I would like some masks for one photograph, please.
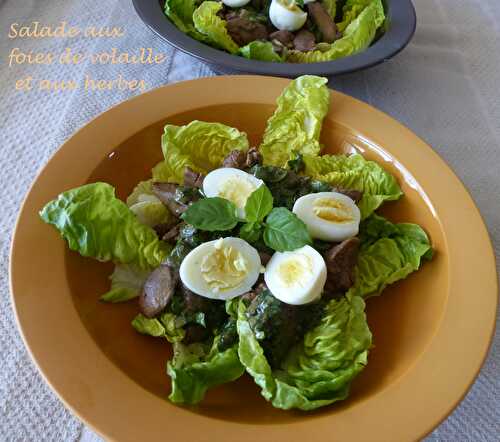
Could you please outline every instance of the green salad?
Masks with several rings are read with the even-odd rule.
[[[385,15],[382,0],[224,0],[220,1],[208,0],[165,0],[164,12],[177,28],[195,39],[219,49],[250,59],[272,62],[288,62],[301,63],[329,61],[361,52],[370,46],[384,31]]]
[[[321,155],[320,130],[331,100],[324,77],[304,76],[292,81],[277,100],[277,109],[268,121],[260,147],[250,147],[246,133],[220,123],[195,121],[184,126],[166,125],[162,139],[163,161],[153,167],[151,179],[138,183],[125,202],[116,197],[114,187],[101,181],[65,191],[43,208],[40,218],[57,229],[71,249],[86,257],[115,263],[110,290],[101,296],[102,302],[136,302],[138,313],[131,325],[140,333],[161,339],[173,346],[173,358],[165,364],[172,386],[169,398],[174,403],[193,404],[201,401],[209,388],[236,380],[247,371],[261,390],[262,396],[276,408],[310,410],[347,398],[352,380],[366,367],[373,338],[366,320],[365,303],[369,297],[380,295],[386,286],[406,277],[432,257],[432,248],[425,231],[416,224],[392,222],[375,213],[380,206],[403,196],[396,179],[376,163],[357,155]]]

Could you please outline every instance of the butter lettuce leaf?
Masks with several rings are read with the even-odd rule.
[[[168,181],[183,184],[184,168],[187,166],[199,173],[206,173],[220,166],[225,156],[232,150],[236,149],[245,151],[250,147],[246,134],[236,129],[220,123],[204,122],[195,120],[184,126],[166,125],[162,139],[162,149],[165,160],[153,168],[153,178],[157,181]]]
[[[157,318],[148,318],[141,314],[139,314],[132,320],[132,325],[137,332],[155,337],[161,337],[166,339],[172,343],[181,342],[185,335],[185,332],[183,327],[184,323],[179,321],[174,313],[166,312]]]
[[[173,403],[195,404],[202,400],[207,390],[212,387],[236,380],[244,373],[244,368],[239,360],[237,344],[223,351],[218,350],[218,336],[213,341],[211,348],[207,351],[205,345],[199,343],[187,345],[179,343],[174,344],[174,358],[167,363],[167,371],[172,381],[172,390],[169,398]]]
[[[376,0],[346,0],[342,8],[342,22],[337,23],[337,27],[340,32],[344,32],[348,25],[352,23],[366,8],[372,4]]]
[[[329,61],[359,53],[368,48],[375,38],[377,30],[382,26],[385,20],[385,16],[383,6],[381,0],[366,0],[354,5],[344,13],[344,20],[339,26],[339,30],[343,30],[344,25],[346,26],[342,37],[328,46],[322,44],[322,49],[307,52],[293,51],[289,51],[286,61],[301,63]]]
[[[246,370],[261,388],[261,394],[277,408],[290,409],[312,410],[346,398],[348,394],[351,382],[363,369],[367,363],[368,351],[371,346],[372,336],[367,324],[364,309],[365,305],[361,297],[349,295],[339,300],[332,300],[327,304],[322,318],[318,325],[305,334],[303,341],[293,348],[279,369],[272,370],[264,355],[263,351],[250,326],[245,313],[246,308],[243,300],[239,303],[237,324],[239,337],[239,357]]]
[[[275,52],[273,46],[271,42],[257,41],[253,41],[248,44],[240,48],[239,53],[244,57],[248,59],[252,59],[256,60],[274,62],[282,62],[283,60],[281,56]]]
[[[421,267],[422,260],[432,259],[433,251],[429,239],[424,230],[416,224],[406,223],[394,224],[382,217],[374,214],[361,223],[360,230],[361,245],[357,265],[355,269],[355,285],[349,290],[350,294],[360,296],[364,298],[379,295],[386,286],[404,278]]]
[[[152,179],[147,180],[139,182],[134,188],[131,194],[127,198],[126,202],[127,206],[131,207],[133,205],[137,203],[146,201],[157,200],[152,191]]]
[[[78,252],[83,256],[94,258],[101,261],[111,261],[124,264],[133,264],[143,269],[150,269],[159,265],[167,255],[169,248],[167,244],[159,240],[153,229],[140,223],[137,218],[127,205],[115,196],[115,190],[111,185],[101,182],[86,185],[64,192],[44,207],[40,213],[42,220],[54,226],[68,243],[69,248]]]
[[[116,264],[113,272],[110,277],[111,283],[111,290],[101,296],[102,301],[114,303],[127,301],[134,298],[138,297],[144,284],[151,271],[142,269],[134,265],[128,264]]]
[[[159,224],[166,223],[173,219],[173,216],[163,203],[155,197],[148,201],[142,201],[130,206],[130,210],[135,214],[139,222],[150,227],[153,227]]]
[[[321,149],[319,141],[322,122],[328,111],[330,95],[326,84],[328,79],[320,77],[305,75],[291,81],[277,100],[277,109],[268,121],[260,149],[263,156],[264,164],[285,167],[287,162],[300,154],[318,155]]]
[[[139,182],[127,199],[126,202],[130,209],[141,223],[148,226],[153,227],[159,224],[166,223],[172,221],[173,216],[163,203],[152,193],[152,180],[150,180]]]
[[[166,16],[176,25],[178,29],[196,39],[202,41],[206,41],[206,36],[196,30],[193,20],[193,15],[197,5],[197,0],[166,0],[165,2],[164,9]]]
[[[207,41],[211,44],[225,50],[235,55],[239,50],[239,46],[234,41],[229,34],[226,27],[226,22],[216,14],[222,9],[223,5],[221,2],[211,1],[205,1],[193,12],[193,20],[196,30],[205,36]]]
[[[364,159],[362,155],[358,154],[348,156],[344,155],[328,155],[316,156],[304,155],[303,160],[305,164],[305,174],[317,179],[328,183],[334,186],[349,189],[355,189],[363,192],[363,196],[358,205],[363,219],[375,211],[383,202],[399,199],[403,194],[395,178],[375,162]]]
[[[168,398],[173,402],[192,405],[201,401],[208,389],[218,385],[236,380],[244,373],[244,368],[239,360],[237,343],[221,352],[219,345],[221,338],[220,334],[199,343],[187,344],[181,343],[185,336],[184,327],[187,321],[183,317],[169,312],[165,312],[157,318],[148,318],[139,313],[134,319],[131,324],[139,333],[155,337],[164,338],[173,344],[173,359],[167,362],[167,373],[171,378],[171,393]],[[235,315],[236,303],[228,301],[226,307],[228,315]],[[204,321],[194,321],[197,323],[204,326]]]

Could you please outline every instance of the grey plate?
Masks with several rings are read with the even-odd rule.
[[[204,44],[186,35],[170,22],[163,12],[163,0],[131,0],[139,16],[154,33],[178,49],[208,64],[216,71],[226,73],[249,73],[294,78],[298,76],[308,74],[313,75],[332,76],[352,72],[370,67],[386,61],[402,50],[408,43],[414,34],[416,26],[416,14],[411,0],[384,0],[387,18],[386,31],[383,36],[367,49],[361,53],[332,61],[312,63],[286,63],[266,62],[248,59],[227,53]]]

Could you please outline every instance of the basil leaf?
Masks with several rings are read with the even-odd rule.
[[[279,207],[273,209],[267,218],[266,225],[263,236],[265,244],[271,248],[279,252],[288,251],[292,251],[304,246],[312,243],[312,240],[303,221],[302,221],[294,214],[284,207]]]
[[[182,219],[196,228],[208,231],[222,231],[234,229],[238,221],[235,205],[226,199],[217,197],[202,199],[190,205],[186,211],[181,216]]]
[[[262,226],[260,223],[251,222],[245,224],[240,228],[239,235],[242,239],[250,243],[253,243],[259,240],[260,236],[261,236]]]
[[[270,191],[266,185],[262,184],[250,195],[246,202],[245,207],[245,212],[246,220],[250,222],[261,222],[272,209],[273,207],[273,197]]]

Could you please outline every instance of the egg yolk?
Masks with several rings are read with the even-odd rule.
[[[290,11],[295,12],[303,12],[298,6],[295,0],[277,0],[281,5]]]
[[[244,256],[237,250],[230,246],[224,246],[222,238],[214,244],[214,248],[202,258],[200,271],[202,276],[212,290],[217,293],[226,290],[232,289],[239,286],[248,274],[248,263]]]
[[[300,254],[296,254],[279,265],[277,272],[283,285],[286,287],[292,287],[298,285],[303,286],[306,284],[313,269],[313,264],[311,258],[305,255]]]
[[[250,181],[240,177],[231,177],[223,182],[220,186],[219,192],[219,196],[228,200],[232,202],[239,208],[244,208],[244,207],[249,196],[256,190],[256,186]]]
[[[351,208],[342,202],[331,198],[318,198],[313,204],[313,213],[318,217],[326,221],[337,223],[345,223],[352,222],[354,219],[353,214]]]

